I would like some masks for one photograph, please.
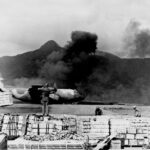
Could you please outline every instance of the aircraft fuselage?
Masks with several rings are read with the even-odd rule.
[[[58,89],[54,92],[49,94],[49,104],[57,103],[61,104],[59,103],[73,103],[78,102],[84,99],[84,97],[80,94],[79,93],[77,90],[73,89]],[[39,103],[39,104],[41,103],[42,95],[42,91],[41,91],[38,89],[43,87],[40,85],[34,85],[30,88],[25,90],[24,93],[20,93],[20,89],[13,89],[12,92],[13,97],[14,97],[22,101],[32,103]]]

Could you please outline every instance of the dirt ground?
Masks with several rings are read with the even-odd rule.
[[[82,115],[94,115],[95,109],[98,106],[103,110],[103,114],[106,115],[114,115],[133,116],[134,114],[133,107],[134,106],[130,104],[126,105],[77,105],[73,104],[74,105],[68,104],[62,104],[56,105],[58,104],[52,104],[54,105],[49,105],[49,113],[54,114],[65,114]],[[24,103],[18,100],[14,99],[13,100],[14,104],[10,106],[6,106],[0,107],[0,113],[41,113],[42,111],[42,105],[38,104],[34,104]],[[140,106],[141,105],[137,106],[137,108],[141,113],[142,117],[150,117],[150,106]]]

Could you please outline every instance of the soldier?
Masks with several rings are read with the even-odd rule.
[[[95,115],[102,115],[103,113],[100,107],[96,107],[95,111]]]
[[[49,83],[46,83],[43,87],[38,89],[39,90],[42,92],[42,97],[41,102],[43,105],[43,110],[42,108],[43,114],[44,116],[48,115],[48,108],[49,98],[49,94],[55,93],[57,89],[55,87],[53,88],[54,87],[49,87]]]
[[[133,106],[134,112],[134,116],[137,117],[141,117],[141,113],[140,112],[136,107],[137,106]]]
[[[47,115],[48,115],[48,106],[49,98],[47,94],[48,93],[43,92],[41,102],[43,104],[43,108],[42,111],[44,116]]]

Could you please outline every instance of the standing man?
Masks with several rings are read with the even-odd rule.
[[[54,87],[50,87],[49,84],[50,83],[46,83],[43,87],[38,89],[39,90],[42,92],[41,102],[43,105],[42,111],[44,116],[47,116],[49,114],[48,110],[49,96],[49,95],[54,93],[58,90]]]

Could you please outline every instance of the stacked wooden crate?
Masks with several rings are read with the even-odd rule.
[[[62,130],[62,121],[58,120],[52,121],[54,120],[49,120],[51,121],[35,121],[31,126],[31,134],[34,135],[42,135],[49,134],[56,131],[57,132],[63,131]]]
[[[122,144],[120,139],[115,139],[111,140],[110,146],[110,150],[120,150],[122,148]]]
[[[76,119],[77,121],[77,116],[73,115],[59,114],[51,114],[50,116],[51,120],[61,120],[62,122],[62,129],[63,131],[72,132],[76,132],[77,128],[77,123]]]
[[[85,150],[85,143],[82,141],[69,140],[69,141],[64,140],[54,141],[40,141],[42,142],[34,141],[29,141],[25,140],[22,138],[18,138],[18,139],[10,141],[8,141],[8,150],[29,150],[33,149],[38,150],[44,150],[42,149],[47,150]]]
[[[21,150],[22,149],[51,149],[55,150],[59,149],[59,150],[63,149],[72,150],[72,149],[77,150],[84,150],[85,148],[85,142],[88,140],[83,136],[77,135],[76,132],[76,116],[68,115],[55,115],[43,116],[39,114],[31,114],[26,117],[27,124],[26,129],[25,135],[15,140],[12,140],[8,141],[8,150],[17,149]],[[4,120],[9,120],[9,118],[7,115],[6,119]]]
[[[63,131],[66,132],[76,132],[76,118],[74,116],[60,115],[41,116],[39,115],[29,115],[27,118],[27,123],[26,134],[28,135],[32,134],[37,135],[43,135],[51,133],[56,131],[57,132]]]
[[[88,136],[90,140],[97,140],[102,139],[107,136],[109,135],[109,118],[104,116],[80,116],[82,117],[78,117],[77,122],[77,133],[79,134]]]
[[[143,118],[133,118],[129,119],[130,123],[130,127],[127,130],[127,132],[125,140],[125,145],[128,146],[143,146],[147,141],[147,145],[150,137],[149,134],[150,136],[150,120],[149,118],[145,118],[141,117]]]
[[[1,132],[5,133],[9,136],[7,137],[13,137],[22,136],[24,134],[24,130],[26,125],[26,121],[24,116],[23,115],[19,115],[15,114],[14,115],[6,114],[3,116],[3,121],[2,128]]]
[[[150,140],[150,119],[148,118],[135,117],[132,117],[128,118],[114,118],[110,119],[110,133],[112,134],[116,134],[117,136],[115,137],[119,138],[123,138],[124,140],[124,146],[137,147],[143,146],[143,145],[145,142]]]
[[[116,135],[117,138],[125,138],[127,132],[127,128],[131,127],[130,126],[130,123],[128,119],[124,118],[111,118],[110,121],[110,134]]]
[[[11,93],[9,91],[7,92],[0,92],[0,106],[11,105],[13,104],[13,101]]]

